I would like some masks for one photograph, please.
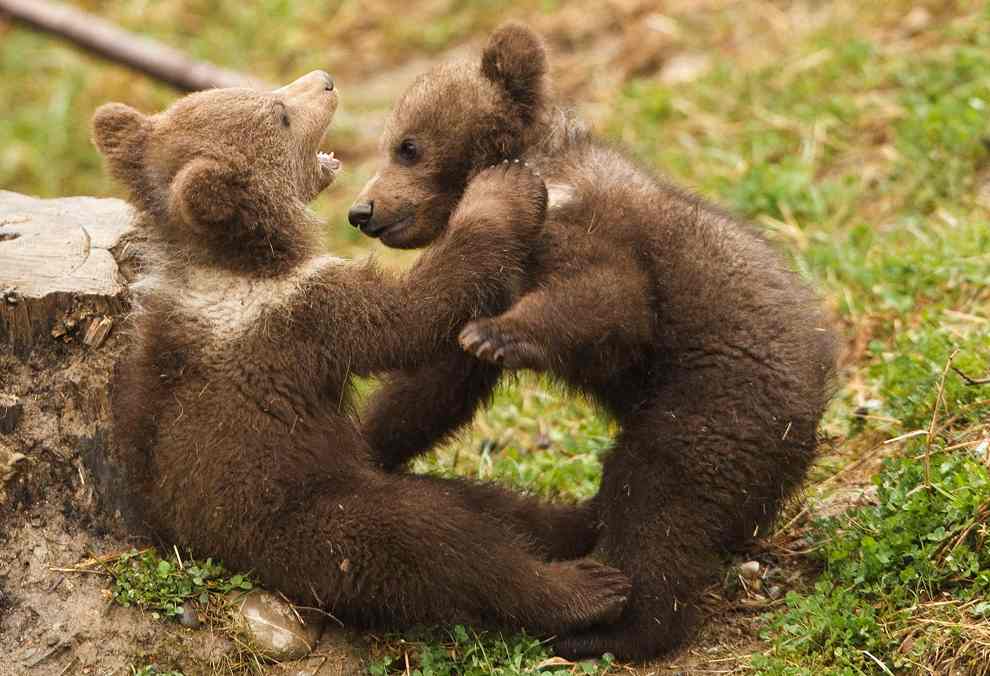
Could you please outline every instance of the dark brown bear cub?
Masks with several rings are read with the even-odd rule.
[[[547,58],[540,40],[525,27],[511,23],[494,32],[479,61],[442,64],[415,82],[396,104],[383,134],[384,164],[354,205],[351,222],[392,247],[419,247],[444,235],[447,219],[473,174],[494,161],[521,156],[546,179],[551,201],[546,225],[530,247],[524,285],[505,312],[470,323],[459,336],[466,353],[446,352],[440,364],[394,374],[365,414],[365,433],[386,468],[396,468],[470,419],[477,405],[488,397],[503,368],[548,371],[571,386],[591,394],[622,426],[605,463],[600,493],[592,502],[572,509],[583,530],[546,530],[539,546],[552,557],[595,556],[631,575],[634,594],[618,624],[570,633],[556,643],[560,653],[572,657],[610,652],[627,659],[648,658],[678,646],[691,632],[699,592],[717,575],[721,554],[765,528],[805,475],[816,446],[816,429],[825,404],[835,358],[833,336],[814,296],[758,234],[711,204],[656,178],[592,136],[561,109],[548,103]]]
[[[114,176],[128,187],[153,251],[148,276],[138,287],[132,347],[122,362],[113,397],[115,428],[142,496],[143,515],[161,536],[240,569],[254,569],[264,582],[307,604],[319,603],[341,619],[367,625],[462,622],[520,626],[542,633],[573,631],[618,617],[629,586],[624,575],[595,561],[545,562],[531,543],[529,515],[554,509],[491,486],[382,472],[351,416],[351,376],[389,369],[419,367],[453,345],[463,323],[505,303],[509,286],[519,285],[522,261],[545,220],[546,192],[542,181],[521,165],[488,169],[470,184],[439,243],[402,280],[367,265],[349,264],[321,252],[307,203],[332,181],[338,163],[317,150],[336,109],[337,94],[328,75],[317,71],[277,91],[213,90],[185,97],[160,115],[146,116],[121,104],[104,105],[94,116],[94,137]],[[555,528],[572,528],[573,515],[561,508],[551,520]]]

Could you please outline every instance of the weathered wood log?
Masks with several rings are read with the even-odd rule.
[[[10,343],[18,355],[26,355],[37,345],[54,340],[80,340],[91,346],[102,344],[112,326],[113,319],[123,308],[123,296],[127,288],[112,252],[132,229],[133,210],[121,200],[82,197],[42,200],[0,190],[0,343]]]
[[[190,58],[179,51],[146,38],[137,36],[93,15],[75,8],[46,0],[0,0],[0,16],[6,15],[28,26],[64,38],[93,53],[136,70],[185,91],[195,91],[219,87],[240,87],[269,88],[266,84],[243,74]]]

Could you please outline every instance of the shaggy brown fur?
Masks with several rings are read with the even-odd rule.
[[[309,604],[317,601],[343,620],[372,625],[460,622],[521,626],[542,633],[569,631],[617,618],[624,605],[629,583],[620,572],[593,561],[545,562],[528,540],[530,513],[545,513],[537,502],[491,486],[384,472],[376,464],[351,415],[351,375],[422,365],[439,351],[454,349],[458,328],[488,308],[506,304],[507,287],[521,278],[521,261],[544,221],[546,194],[543,182],[520,164],[483,171],[470,185],[439,244],[403,279],[394,279],[371,265],[348,264],[320,253],[305,204],[332,180],[337,162],[316,152],[337,104],[330,77],[318,71],[274,93],[221,89],[195,94],[150,118],[119,103],[102,107],[94,116],[94,138],[115,176],[128,187],[156,253],[151,277],[138,285],[134,343],[122,366],[113,397],[115,425],[123,447],[131,450],[145,517],[159,534],[202,555],[218,556],[235,569],[254,569],[263,582]],[[549,508],[559,528],[574,528],[569,510]]]
[[[474,170],[505,157],[521,156],[540,171],[550,190],[549,220],[527,259],[528,284],[506,312],[470,323],[459,336],[468,355],[447,354],[440,366],[395,374],[372,402],[365,418],[365,433],[385,468],[396,468],[467,421],[492,390],[501,368],[545,370],[592,396],[621,423],[621,432],[605,462],[601,491],[591,503],[575,507],[575,513],[597,513],[579,529],[533,529],[533,534],[551,557],[581,556],[590,551],[633,577],[633,596],[619,623],[572,634],[557,642],[560,653],[572,657],[611,652],[623,659],[647,658],[675,647],[691,632],[698,593],[718,572],[721,553],[764,529],[805,475],[816,445],[816,428],[825,404],[835,358],[832,333],[812,293],[752,229],[698,198],[657,179],[595,139],[562,110],[547,104],[547,58],[540,40],[524,26],[508,24],[494,33],[479,62],[443,64],[415,82],[396,105],[383,135],[386,162],[357,200],[355,224],[393,247],[419,246],[443,234],[447,214]]]

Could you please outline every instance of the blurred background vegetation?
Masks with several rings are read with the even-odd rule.
[[[740,597],[721,588],[711,592],[718,616],[680,663],[782,674],[861,673],[988,673],[990,557],[986,540],[990,487],[986,472],[990,419],[987,387],[968,385],[948,364],[976,377],[990,370],[990,7],[985,0],[673,0],[650,2],[639,0],[409,0],[402,2],[335,0],[84,0],[73,4],[204,59],[281,84],[317,67],[335,74],[343,103],[326,145],[344,161],[344,175],[314,207],[326,219],[328,244],[349,256],[371,252],[391,266],[409,261],[362,238],[346,224],[346,206],[374,168],[376,141],[386,111],[411,79],[438,60],[472,55],[491,28],[508,17],[526,20],[548,37],[557,91],[599,130],[650,165],[758,224],[823,294],[843,334],[842,382],[823,429],[827,440],[802,502],[793,506],[759,555],[771,582],[792,592],[784,598],[749,590]],[[88,139],[88,120],[98,104],[116,99],[150,112],[168,105],[176,92],[0,20],[0,188],[40,195],[117,195]],[[477,421],[473,432],[418,464],[418,469],[498,479],[547,496],[577,499],[594,493],[602,454],[613,430],[588,405],[530,377],[503,388],[493,408]],[[851,494],[857,507],[844,518],[822,521],[823,506]],[[924,455],[937,468],[927,476],[919,470]]]

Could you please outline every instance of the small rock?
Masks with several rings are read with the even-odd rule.
[[[6,485],[13,480],[24,463],[27,459],[25,455],[14,451],[0,442],[0,504],[4,503],[6,499]]]
[[[551,440],[549,436],[543,432],[540,432],[537,436],[535,440],[536,449],[545,450],[550,448],[552,444]]]
[[[837,489],[827,496],[810,500],[809,516],[814,519],[830,518],[837,517],[853,509],[867,505],[876,504],[878,497],[878,489],[875,485],[868,486],[848,486]]]
[[[302,623],[291,605],[272,593],[262,590],[253,590],[245,594],[235,596],[233,600],[234,622],[257,651],[276,661],[296,660],[307,656],[312,650],[322,630],[322,618],[313,612],[303,615],[306,624]]]
[[[783,595],[783,591],[780,585],[773,585],[768,588],[766,593],[770,599],[774,600],[778,599]]]
[[[739,573],[744,579],[751,580],[759,580],[761,567],[759,561],[748,561],[739,565]]]
[[[193,603],[187,600],[183,605],[183,611],[179,622],[184,626],[191,628],[197,628],[200,624],[200,620],[198,612]]]
[[[903,27],[910,33],[916,33],[920,32],[926,28],[931,24],[932,16],[930,12],[923,6],[916,6],[903,18]]]
[[[659,77],[664,84],[671,85],[694,81],[701,77],[710,68],[710,59],[707,55],[699,53],[695,54],[685,53],[675,55],[670,58],[661,70]]]

